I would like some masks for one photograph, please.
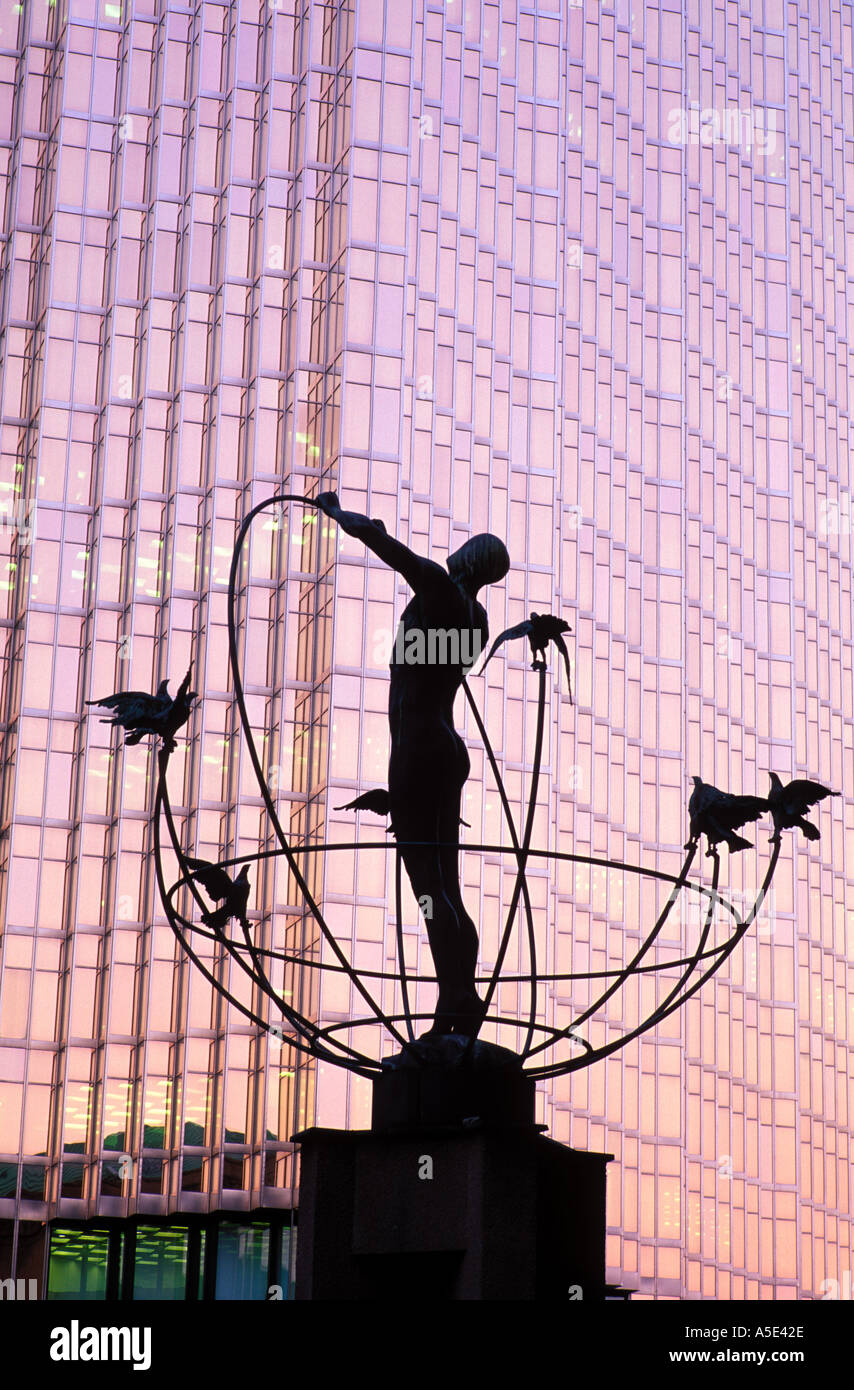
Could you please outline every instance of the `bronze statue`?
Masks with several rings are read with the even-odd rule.
[[[455,1033],[475,1037],[483,1017],[483,1005],[474,985],[479,936],[462,900],[458,867],[461,796],[470,768],[468,753],[453,724],[453,703],[466,673],[485,646],[488,636],[487,614],[476,596],[484,585],[502,580],[511,567],[505,544],[489,532],[472,537],[446,559],[446,569],[389,536],[382,522],[342,509],[334,491],[316,497],[317,506],[404,578],[415,594],[404,610],[390,665],[389,719],[391,740],[389,764],[388,809],[410,883],[424,915],[439,988],[434,1020],[425,1037]]]
[[[240,526],[231,562],[228,592],[228,651],[236,705],[258,786],[290,873],[329,948],[330,960],[309,962],[322,970],[344,971],[370,1013],[321,1026],[278,995],[268,973],[271,962],[300,963],[293,953],[256,948],[247,914],[250,893],[246,869],[232,880],[230,860],[215,865],[189,858],[182,849],[168,795],[167,772],[175,731],[186,723],[194,693],[184,687],[173,702],[163,681],[155,694],[123,692],[99,701],[136,740],[148,733],[163,739],[153,813],[154,851],[158,890],[167,918],[182,948],[215,990],[261,1029],[281,1029],[233,995],[192,948],[195,924],[172,906],[177,888],[187,884],[219,944],[277,1006],[294,1050],[371,1078],[383,1085],[388,1074],[399,1073],[374,1106],[375,1129],[452,1122],[498,1113],[517,1124],[527,1103],[511,1077],[542,1080],[573,1072],[615,1052],[679,1009],[720,969],[757,918],[780,858],[782,830],[791,828],[814,840],[819,831],[805,819],[807,808],[835,793],[804,778],[785,787],[775,778],[768,798],[729,795],[697,777],[689,806],[691,826],[686,858],[678,876],[595,856],[530,848],[545,733],[547,655],[553,643],[571,675],[564,637],[569,625],[555,615],[534,613],[498,637],[489,654],[513,638],[528,638],[539,691],[524,834],[519,836],[494,752],[465,676],[487,644],[487,616],[476,598],[481,587],[507,575],[510,557],[494,535],[476,536],[452,554],[442,568],[389,537],[382,523],[342,509],[335,493],[325,492],[317,499],[289,493],[266,498],[249,511]],[[263,511],[283,503],[306,504],[326,512],[407,580],[414,593],[403,614],[392,660],[389,707],[391,741],[388,788],[372,788],[347,802],[347,809],[393,818],[399,872],[405,866],[427,924],[439,998],[429,1033],[415,1040],[405,970],[399,970],[402,1013],[385,1013],[325,922],[278,817],[248,711],[240,666],[237,608],[242,563],[252,523]],[[622,969],[610,971],[604,991],[560,1029],[538,1020],[540,986],[590,980],[590,973],[542,972],[537,963],[537,932],[524,874],[530,853],[549,861],[576,861],[605,870],[662,877],[674,885],[654,925]],[[461,685],[468,699],[498,788],[512,845],[471,845],[473,852],[514,856],[517,875],[483,999],[475,989],[478,933],[462,902],[459,879],[459,810],[470,761],[453,725],[453,703]],[[499,981],[521,899],[526,916],[530,967],[526,1041],[518,1054],[478,1036]],[[774,821],[773,851],[754,903],[741,911],[718,893],[719,843],[737,852],[749,845],[736,831],[770,811]],[[606,1031],[595,1047],[579,1032],[640,969],[682,972],[661,1003],[618,1037]],[[659,936],[678,895],[685,889],[706,893],[709,909],[694,952],[680,960],[640,965]],[[355,1029],[379,1025],[401,1046],[396,1056],[378,1058],[341,1038]],[[713,862],[711,891],[689,881],[689,872],[704,833]],[[163,813],[182,876],[170,889],[165,880],[160,827]],[[715,903],[721,903],[733,925],[725,941],[710,946]],[[567,1040],[584,1048],[552,1063],[543,1055]],[[223,906],[213,911],[205,905],[197,883]],[[336,843],[311,846],[323,853],[350,846]],[[508,1092],[498,1073],[511,1078],[512,1103],[504,1105]],[[228,920],[237,920],[243,937],[227,931]],[[509,1020],[489,1014],[489,1026]],[[396,1027],[403,1018],[409,1039]]]

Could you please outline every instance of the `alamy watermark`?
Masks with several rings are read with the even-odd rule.
[[[148,1327],[110,1326],[81,1326],[79,1319],[72,1319],[68,1327],[60,1325],[53,1328],[50,1334],[50,1358],[54,1361],[124,1361],[133,1363],[133,1370],[149,1370],[151,1362],[152,1330]]]
[[[756,148],[763,157],[777,152],[777,112],[772,109],[751,107],[701,108],[699,102],[691,102],[688,107],[674,107],[667,112],[667,137],[671,144],[710,146],[720,144],[749,151]]]
[[[36,524],[37,506],[35,497],[26,499],[18,499],[12,508],[0,504],[0,534],[9,533],[17,538],[20,545],[25,546],[31,544],[36,538]]]
[[[703,930],[706,926],[720,928],[732,933],[749,918],[755,935],[766,939],[774,936],[780,923],[776,908],[774,887],[770,886],[764,893],[759,888],[755,891],[727,888],[725,892],[715,893],[710,890],[703,892],[677,890],[673,892],[669,926],[683,925],[691,934]]]
[[[16,1279],[10,1278],[0,1280],[0,1300],[38,1300],[39,1296],[38,1289],[38,1282],[36,1278],[20,1277]]]
[[[397,665],[446,665],[470,667],[477,661],[483,649],[483,635],[479,629],[410,628],[406,630],[401,623],[398,627],[391,653],[391,663]]]
[[[854,1291],[852,1287],[852,1273],[849,1269],[842,1273],[841,1281],[834,1279],[826,1279],[822,1282],[820,1292],[820,1300],[825,1301],[829,1300],[833,1301],[837,1300],[854,1301]]]
[[[819,532],[823,535],[850,535],[852,531],[852,501],[851,494],[843,489],[836,498],[824,498],[820,499],[819,520]]]

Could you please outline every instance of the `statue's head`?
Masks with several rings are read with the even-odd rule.
[[[484,585],[500,581],[510,569],[510,558],[503,541],[490,533],[482,533],[472,537],[448,557],[446,563],[451,578],[468,592],[474,595]]]

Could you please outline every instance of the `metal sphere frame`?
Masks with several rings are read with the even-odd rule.
[[[519,1054],[525,1073],[538,1081],[583,1069],[617,1051],[676,1012],[722,967],[754,922],[771,885],[782,845],[777,837],[756,899],[744,916],[718,890],[721,858],[714,847],[711,887],[688,880],[699,842],[691,840],[679,875],[602,857],[534,848],[531,841],[544,738],[547,664],[534,662],[539,678],[535,743],[525,824],[520,841],[501,774],[483,721],[466,680],[461,682],[496,782],[511,845],[459,843],[461,851],[516,856],[516,878],[494,966],[477,984],[486,984],[484,1024],[525,1027],[525,1042]],[[414,1024],[426,1015],[411,1012],[409,985],[435,982],[435,975],[407,974],[403,948],[400,841],[322,842],[293,849],[280,823],[249,721],[239,660],[236,614],[238,578],[245,542],[253,521],[264,509],[285,504],[314,505],[311,499],[296,494],[277,494],[254,506],[241,525],[232,558],[228,588],[228,645],[235,699],[255,776],[280,848],[218,860],[219,869],[284,856],[307,906],[335,959],[324,961],[256,945],[247,917],[240,918],[240,938],[229,933],[230,923],[210,929],[188,919],[175,908],[175,895],[185,886],[202,912],[207,908],[176,830],[167,785],[169,748],[160,748],[153,816],[154,856],[158,889],[169,924],[184,952],[215,990],[256,1026],[273,1033],[297,1051],[370,1078],[382,1073],[383,1063],[336,1036],[342,1032],[379,1026],[420,1064]],[[529,859],[582,864],[670,883],[671,891],[651,930],[625,966],[612,970],[540,973],[537,969],[536,934],[525,868]],[[368,850],[396,853],[395,880],[398,971],[355,970],[333,935],[297,863],[297,856]],[[344,973],[369,1008],[369,1015],[320,1026],[293,1007],[272,987],[266,967],[271,960],[321,972]],[[682,975],[646,1019],[623,1034],[596,1047],[578,1032],[631,977],[682,969]],[[694,952],[676,960],[642,963],[661,934],[683,890],[707,899],[705,917]],[[199,957],[190,940],[192,933],[212,941],[234,960],[280,1015],[282,1022],[270,1021],[235,997]],[[582,981],[607,980],[604,991],[567,1026],[559,1029],[536,1021],[538,985]],[[530,1002],[525,1021],[488,1012],[499,983],[528,985]],[[510,944],[520,899],[524,908],[529,964],[526,975],[504,976],[501,970]],[[368,979],[399,984],[403,1006],[401,1013],[385,1013],[363,981]],[[181,874],[170,887],[165,882],[160,822],[164,819]],[[721,943],[708,945],[717,907],[733,918],[732,933]],[[584,1051],[549,1063],[542,1055],[562,1042],[578,1044]]]

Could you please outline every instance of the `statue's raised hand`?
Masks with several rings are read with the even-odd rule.
[[[319,509],[329,516],[334,517],[340,509],[340,503],[337,493],[333,491],[328,491],[318,494],[314,501]]]

